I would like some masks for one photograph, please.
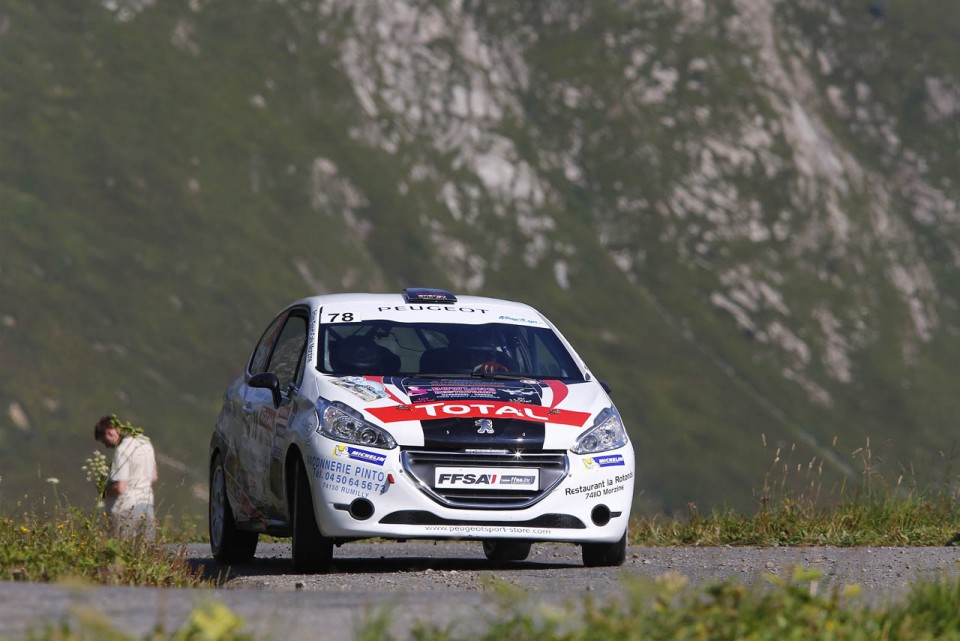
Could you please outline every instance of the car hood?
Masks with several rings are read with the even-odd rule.
[[[319,389],[320,396],[328,400],[342,402],[363,413],[369,421],[387,428],[400,445],[444,449],[455,448],[511,448],[557,450],[571,448],[584,429],[591,427],[596,414],[612,404],[599,384],[592,381],[567,383],[556,380],[510,380],[463,378],[324,376]]]

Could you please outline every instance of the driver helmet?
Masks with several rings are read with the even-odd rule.
[[[508,351],[497,338],[495,333],[491,328],[483,327],[470,327],[452,343],[453,347],[463,353],[468,355],[475,365],[487,362],[496,362],[507,366],[513,361]]]
[[[358,374],[375,372],[379,363],[379,349],[373,339],[367,336],[354,335],[339,340],[331,346],[330,362],[335,373]]]

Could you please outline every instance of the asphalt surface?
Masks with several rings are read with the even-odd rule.
[[[562,606],[580,602],[586,593],[599,600],[616,598],[625,575],[650,579],[669,573],[683,574],[695,585],[730,580],[764,588],[767,574],[789,577],[795,568],[818,568],[824,575],[816,587],[820,591],[857,583],[863,588],[860,601],[874,606],[902,597],[916,581],[959,576],[960,548],[751,548],[729,547],[703,548],[629,548],[627,562],[621,568],[583,568],[577,546],[558,544],[536,544],[528,561],[497,566],[486,560],[478,542],[411,542],[403,543],[354,543],[335,549],[335,569],[324,575],[293,575],[287,544],[261,544],[254,561],[231,569],[214,563],[205,544],[188,547],[190,561],[221,586],[213,589],[173,589],[75,586],[0,582],[0,638],[21,638],[27,633],[67,621],[74,625],[84,613],[99,612],[125,633],[140,638],[159,625],[169,632],[181,626],[195,606],[212,601],[223,603],[245,620],[246,630],[261,638],[308,638],[317,641],[346,641],[356,638],[359,628],[379,614],[385,615],[391,631],[402,638],[414,624],[428,622],[462,631],[479,630],[497,610],[496,585],[507,584],[520,589],[531,608],[544,603]]]

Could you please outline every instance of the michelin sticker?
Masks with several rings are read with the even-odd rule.
[[[617,454],[615,455],[597,456],[584,458],[583,463],[586,469],[593,470],[614,466],[625,466],[623,455]]]
[[[379,466],[382,466],[386,460],[386,455],[373,452],[344,445],[335,445],[333,455],[339,457],[345,457]]]

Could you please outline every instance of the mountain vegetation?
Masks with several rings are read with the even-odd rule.
[[[819,493],[868,482],[879,467],[919,484],[951,482],[960,405],[960,86],[960,4],[926,0],[601,0],[590,2],[268,0],[234,3],[212,0],[9,0],[0,11],[0,511],[58,477],[60,492],[79,502],[94,494],[81,472],[97,417],[110,412],[145,428],[160,454],[160,512],[199,515],[205,510],[208,443],[226,382],[239,371],[264,326],[283,304],[306,295],[338,291],[397,291],[406,286],[428,286],[531,302],[555,322],[601,378],[609,382],[638,452],[638,508],[647,512],[758,506],[770,467],[814,470]]]

